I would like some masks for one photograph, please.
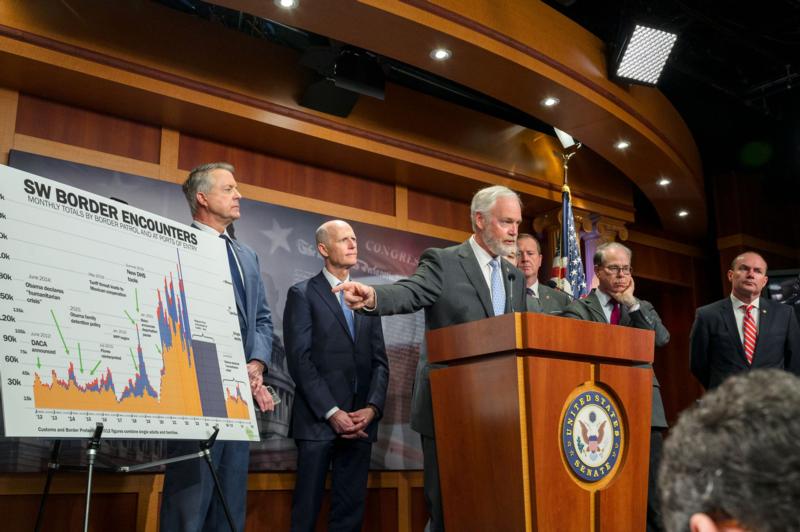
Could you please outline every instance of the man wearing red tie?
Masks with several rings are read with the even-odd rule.
[[[761,256],[754,252],[744,252],[732,261],[727,277],[733,286],[729,297],[698,309],[692,330],[690,344],[691,371],[707,390],[716,387],[730,375],[758,368],[781,368],[800,374],[800,330],[792,307],[759,296],[767,282],[767,264]]]
[[[590,321],[654,331],[654,342],[656,347],[661,347],[669,343],[670,335],[652,304],[647,301],[639,299],[634,295],[635,285],[631,266],[632,252],[628,247],[616,242],[608,242],[598,246],[593,259],[594,268],[598,281],[598,288],[592,291],[584,298],[573,301],[564,309],[563,316]],[[659,506],[659,498],[657,488],[657,475],[660,459],[662,443],[662,431],[668,427],[658,381],[653,372],[652,377],[652,394],[649,473],[648,486],[647,532],[657,532],[663,529]],[[643,364],[649,369],[651,364]]]

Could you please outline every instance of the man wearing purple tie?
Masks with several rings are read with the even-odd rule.
[[[706,389],[714,388],[731,375],[757,368],[780,368],[788,370],[796,374],[800,373],[800,329],[792,307],[760,296],[767,281],[767,262],[758,254],[750,251],[741,254],[733,260],[727,275],[732,287],[730,296],[714,303],[698,308],[690,339],[690,360],[692,372]]]

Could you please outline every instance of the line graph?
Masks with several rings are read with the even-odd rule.
[[[190,228],[127,205],[116,205],[84,191],[0,165],[0,336],[0,377],[6,434],[10,436],[90,436],[95,421],[104,418],[108,437],[145,437],[206,438],[214,425],[221,426],[220,439],[258,439],[237,316],[223,241]],[[223,386],[223,382],[244,382],[243,388]],[[124,221],[137,220],[136,226]]]

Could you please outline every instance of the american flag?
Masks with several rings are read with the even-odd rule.
[[[553,260],[552,280],[556,282],[559,288],[571,294],[576,298],[584,297],[588,293],[588,289],[580,251],[580,242],[577,238],[576,234],[569,187],[565,184],[562,188],[562,226],[560,245],[556,251],[556,255]]]

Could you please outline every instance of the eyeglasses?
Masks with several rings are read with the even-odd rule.
[[[628,266],[621,266],[614,265],[610,266],[603,266],[604,269],[610,274],[614,275],[618,275],[622,274],[623,276],[627,276],[631,275],[633,271],[632,267]]]

